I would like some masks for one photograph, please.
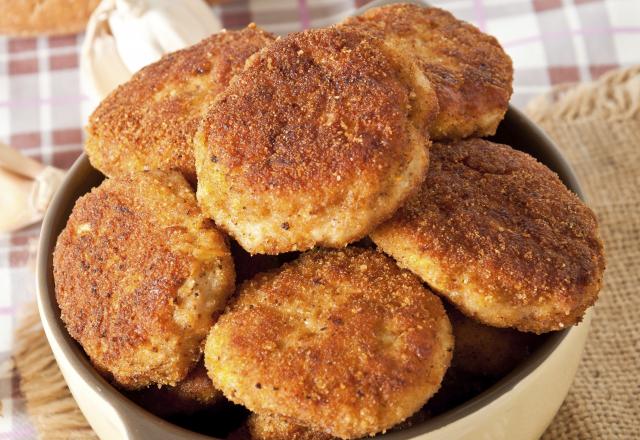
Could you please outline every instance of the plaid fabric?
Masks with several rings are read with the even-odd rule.
[[[483,30],[497,37],[513,59],[516,70],[513,103],[521,107],[532,97],[546,91],[550,86],[560,83],[593,80],[612,68],[640,63],[640,0],[433,0],[432,4],[448,9],[458,17],[474,23]],[[81,152],[83,136],[82,126],[90,110],[90,103],[80,90],[78,69],[81,35],[60,37],[19,39],[0,37],[0,140],[48,164],[67,169]],[[21,305],[34,299],[34,277],[31,263],[33,259],[40,225],[36,225],[9,235],[0,235],[0,440],[35,438],[35,432],[26,415],[18,386],[18,379],[10,366],[13,333]],[[311,27],[321,27],[340,20],[368,1],[310,0],[243,0],[213,8],[227,28],[239,28],[253,21],[278,35]]]

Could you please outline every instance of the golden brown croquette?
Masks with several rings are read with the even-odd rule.
[[[109,177],[151,169],[178,170],[193,184],[196,180],[196,176],[192,142],[202,113],[218,94],[225,89],[235,73],[242,69],[247,58],[271,42],[274,37],[253,25],[239,31],[227,31],[212,35],[196,45],[164,56],[161,60],[142,69],[108,96],[91,115],[87,129],[88,135],[85,148],[92,165]]]
[[[267,415],[260,415],[252,413],[247,420],[246,425],[246,431],[250,440],[337,440],[335,437],[329,434],[313,430],[307,427],[299,425],[288,419],[279,416]]]
[[[349,18],[339,26],[364,30],[383,39],[389,47],[405,54],[415,62],[434,87],[438,100],[439,112],[429,131],[431,139],[438,140],[492,135],[505,114],[512,91],[513,70],[511,60],[494,37],[485,34],[470,24],[457,19],[450,13],[441,9],[410,4],[395,4],[367,10],[363,15]]]
[[[380,432],[390,428],[413,414],[437,391],[450,361],[453,342],[450,324],[439,298],[426,289],[414,275],[400,269],[391,259],[376,251],[351,247],[334,251],[320,250],[312,251],[276,270],[260,274],[240,287],[235,300],[210,331],[205,348],[205,364],[214,384],[231,400],[259,414],[277,414],[315,430],[343,438],[355,438]]]
[[[561,329],[579,322],[588,307],[594,304],[601,286],[605,262],[596,219],[592,211],[564,186],[556,174],[530,156],[506,146],[478,139],[450,143],[433,143],[429,173],[419,192],[387,222],[372,233],[371,238],[382,250],[395,258],[401,266],[414,272],[468,316],[488,325],[538,333]]]
[[[59,235],[53,258],[56,295],[62,318],[71,336],[79,342],[97,368],[108,373],[119,386],[131,389],[142,388],[153,384],[174,385],[184,379],[201,355],[203,342],[217,314],[223,310],[234,287],[234,267],[226,239],[199,210],[194,193],[187,181],[177,172],[152,171],[107,180],[77,201],[64,230]]]
[[[198,199],[203,211],[240,243],[248,252],[274,254],[311,248],[315,246],[341,247],[364,236],[375,226],[391,216],[423,179],[428,165],[428,140],[412,121],[412,89],[406,82],[407,73],[397,67],[397,56],[386,49],[380,40],[352,30],[322,29],[292,34],[273,43],[250,59],[244,71],[238,75],[210,108],[196,137],[196,166],[198,174]]]
[[[452,361],[451,368],[466,375],[479,376],[494,379],[499,379],[507,374],[528,357],[539,343],[538,342],[541,337],[531,333],[526,333],[507,328],[498,328],[485,325],[465,316],[450,305],[447,312],[452,325],[455,342],[455,348]]]
[[[163,386],[151,385],[147,388],[131,392],[129,396],[137,403],[149,411],[161,417],[167,417],[182,414],[188,415],[210,407],[220,401],[223,397],[221,392],[215,388],[207,374],[203,361],[199,361],[184,379],[173,386]]]

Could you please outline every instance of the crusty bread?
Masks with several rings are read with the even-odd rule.
[[[0,34],[5,34],[21,36],[54,35],[72,34],[83,31],[91,14],[98,4],[100,0],[0,0]]]

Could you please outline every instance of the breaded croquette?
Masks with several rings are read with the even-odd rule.
[[[223,310],[234,287],[234,271],[232,258],[225,237],[199,210],[194,193],[187,181],[177,172],[152,171],[107,180],[77,201],[65,228],[59,236],[53,257],[55,289],[63,320],[71,336],[79,342],[98,369],[110,374],[117,385],[131,390],[152,385],[174,385],[183,380],[201,356],[203,342],[217,314]]]
[[[438,100],[439,113],[429,129],[430,138],[434,140],[456,139],[474,136],[485,136],[494,134],[506,111],[512,91],[513,69],[511,60],[494,37],[485,34],[470,24],[457,19],[450,13],[441,9],[410,4],[395,4],[367,10],[363,15],[349,18],[339,26],[364,30],[383,39],[387,45],[406,55],[416,63],[435,89]]]
[[[382,250],[395,258],[402,267],[411,270],[468,316],[490,326],[515,328],[521,331],[540,333],[561,329],[578,323],[588,307],[595,302],[601,285],[605,264],[602,244],[593,212],[565,187],[556,174],[530,156],[506,146],[478,139],[450,143],[434,143],[428,175],[419,192],[387,222],[372,233],[371,238]]]
[[[249,252],[272,254],[309,249],[315,246],[342,247],[365,236],[371,229],[392,215],[424,178],[428,164],[428,141],[412,121],[412,88],[407,83],[407,73],[398,67],[398,57],[379,40],[352,30],[322,29],[291,34],[278,40],[254,56],[209,109],[196,138],[196,165],[198,176],[198,199],[203,211],[232,236]]]
[[[260,415],[252,413],[249,417],[246,423],[249,440],[337,440],[334,436],[305,427],[283,417],[268,415]]]
[[[185,378],[174,386],[164,386],[160,387],[153,385],[141,390],[132,392],[129,396],[140,405],[151,412],[162,417],[172,416],[178,414],[191,414],[209,407],[218,402],[222,397],[222,393],[216,389],[207,374],[203,361],[199,361]]]
[[[191,47],[166,55],[159,61],[140,70],[126,83],[120,86],[101,102],[90,118],[87,129],[88,135],[85,148],[92,165],[109,177],[151,169],[178,170],[193,184],[196,180],[196,176],[192,142],[202,113],[218,94],[225,89],[235,73],[242,69],[247,58],[271,42],[274,38],[253,24],[241,31],[227,31],[216,34]]]
[[[498,328],[485,325],[465,316],[452,306],[447,306],[447,313],[452,325],[455,342],[455,348],[451,368],[463,374],[498,379],[506,375],[529,356],[538,343],[540,336],[530,333],[525,333],[507,328]]]
[[[440,299],[425,288],[413,274],[399,269],[391,259],[376,251],[352,247],[337,251],[320,250],[312,251],[276,270],[261,274],[241,286],[234,301],[211,330],[205,346],[205,364],[214,384],[231,400],[259,414],[276,414],[290,419],[313,430],[348,439],[374,434],[388,429],[415,413],[438,389],[450,362],[453,342],[450,324]]]

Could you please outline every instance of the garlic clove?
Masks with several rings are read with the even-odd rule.
[[[46,211],[53,197],[60,186],[65,176],[65,171],[49,166],[44,168],[42,172],[34,179],[29,200],[32,208],[32,212],[37,215],[39,220]]]
[[[3,208],[3,213],[0,217],[0,233],[11,232],[37,222],[41,220],[55,192],[59,188],[65,174],[62,170],[42,164],[21,154],[20,152],[0,143],[0,204]]]
[[[102,29],[94,31],[100,34],[94,38],[92,46],[83,48],[80,70],[83,88],[88,95],[98,101],[107,95],[119,85],[125,82],[131,77],[131,73],[128,69],[122,62],[117,50],[115,40],[111,34],[107,31],[108,27],[104,23],[100,23]]]
[[[123,63],[128,69],[132,73],[157,60],[162,56],[163,50],[149,26],[149,16],[135,17],[131,17],[116,10],[109,18],[108,23],[115,40],[118,54]]]
[[[24,155],[18,151],[0,142],[0,169],[4,169],[20,176],[33,179],[41,173],[46,166],[39,162]]]
[[[0,206],[4,207],[2,216],[0,216],[0,233],[4,232],[8,232],[19,229],[31,223],[33,215],[29,200],[33,181],[17,175],[0,168]]]
[[[64,173],[48,166],[46,173],[34,180],[23,177],[4,169],[0,169],[0,204],[3,208],[3,214],[0,218],[0,233],[12,232],[42,220],[55,192],[59,187],[64,177]]]

